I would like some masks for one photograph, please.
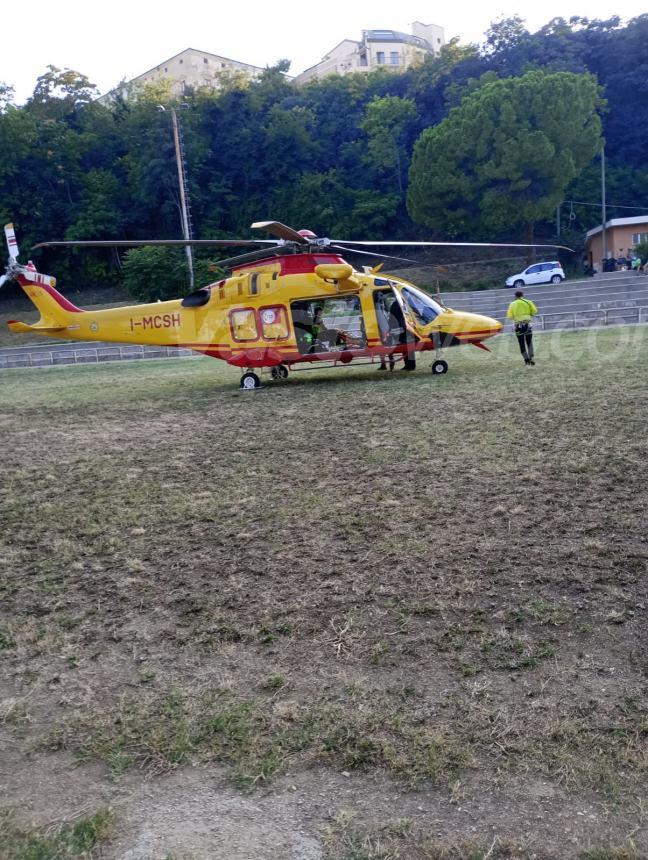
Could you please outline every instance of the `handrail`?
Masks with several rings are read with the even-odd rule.
[[[578,320],[583,318],[588,314],[603,317],[603,325],[606,326],[610,324],[610,315],[616,313],[623,313],[624,316],[636,314],[637,319],[637,323],[641,323],[644,316],[648,322],[648,307],[641,306],[629,307],[620,306],[613,308],[591,309],[584,309],[579,311],[557,312],[538,315],[542,330],[546,330],[546,320],[549,318],[562,317],[570,318],[572,323],[571,328],[582,328],[587,326],[584,324],[578,325]],[[621,323],[613,319],[613,324],[628,324],[627,320]]]
[[[27,367],[58,366],[77,364],[96,364],[113,361],[145,359],[156,360],[171,358],[188,358],[199,357],[200,354],[186,348],[178,348],[163,346],[156,347],[134,344],[109,347],[91,347],[62,350],[54,345],[51,349],[36,348],[27,346],[19,348],[25,353],[17,354],[12,347],[5,354],[0,347],[0,369]]]

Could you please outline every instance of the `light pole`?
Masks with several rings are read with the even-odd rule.
[[[172,108],[171,112],[173,135],[179,188],[181,221],[183,236],[186,240],[191,240],[191,223],[189,215],[189,207],[185,168],[181,142],[181,132],[176,110]],[[194,290],[194,281],[193,258],[191,245],[187,244],[185,248],[188,266],[190,289]],[[164,106],[158,105],[159,110],[166,111]]]
[[[602,145],[601,152],[601,198],[602,220],[602,235],[603,257],[603,264],[605,267],[605,262],[607,258],[606,213],[606,190],[605,167],[605,154],[604,145]]]

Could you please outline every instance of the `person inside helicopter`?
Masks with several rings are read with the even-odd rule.
[[[329,352],[338,352],[349,349],[366,347],[366,337],[359,299],[355,296],[336,296],[332,298],[309,300],[300,300],[290,303],[298,348],[301,354]]]

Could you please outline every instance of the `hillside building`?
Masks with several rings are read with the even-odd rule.
[[[307,69],[295,78],[295,84],[303,84],[330,74],[346,74],[356,72],[367,72],[379,68],[385,68],[391,71],[402,71],[421,62],[429,55],[437,54],[445,43],[444,29],[434,24],[425,25],[420,22],[413,22],[411,35],[392,30],[363,30],[361,41],[346,39],[337,44],[318,64]]]
[[[187,88],[207,87],[216,90],[220,88],[223,77],[234,74],[242,74],[250,78],[255,78],[263,72],[263,68],[204,51],[188,48],[111,91],[97,99],[101,103],[108,103],[121,94],[127,97],[132,89],[143,84],[167,79],[171,82],[172,94],[176,97],[180,97],[185,93]]]

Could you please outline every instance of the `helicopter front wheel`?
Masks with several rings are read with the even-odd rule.
[[[253,390],[261,387],[261,379],[256,373],[249,371],[242,375],[240,382],[240,388],[244,390]]]
[[[433,375],[439,375],[447,373],[448,369],[448,363],[444,360],[438,359],[433,362],[431,368]]]
[[[271,378],[274,380],[282,380],[287,378],[289,373],[288,368],[284,365],[279,365],[271,368]]]

